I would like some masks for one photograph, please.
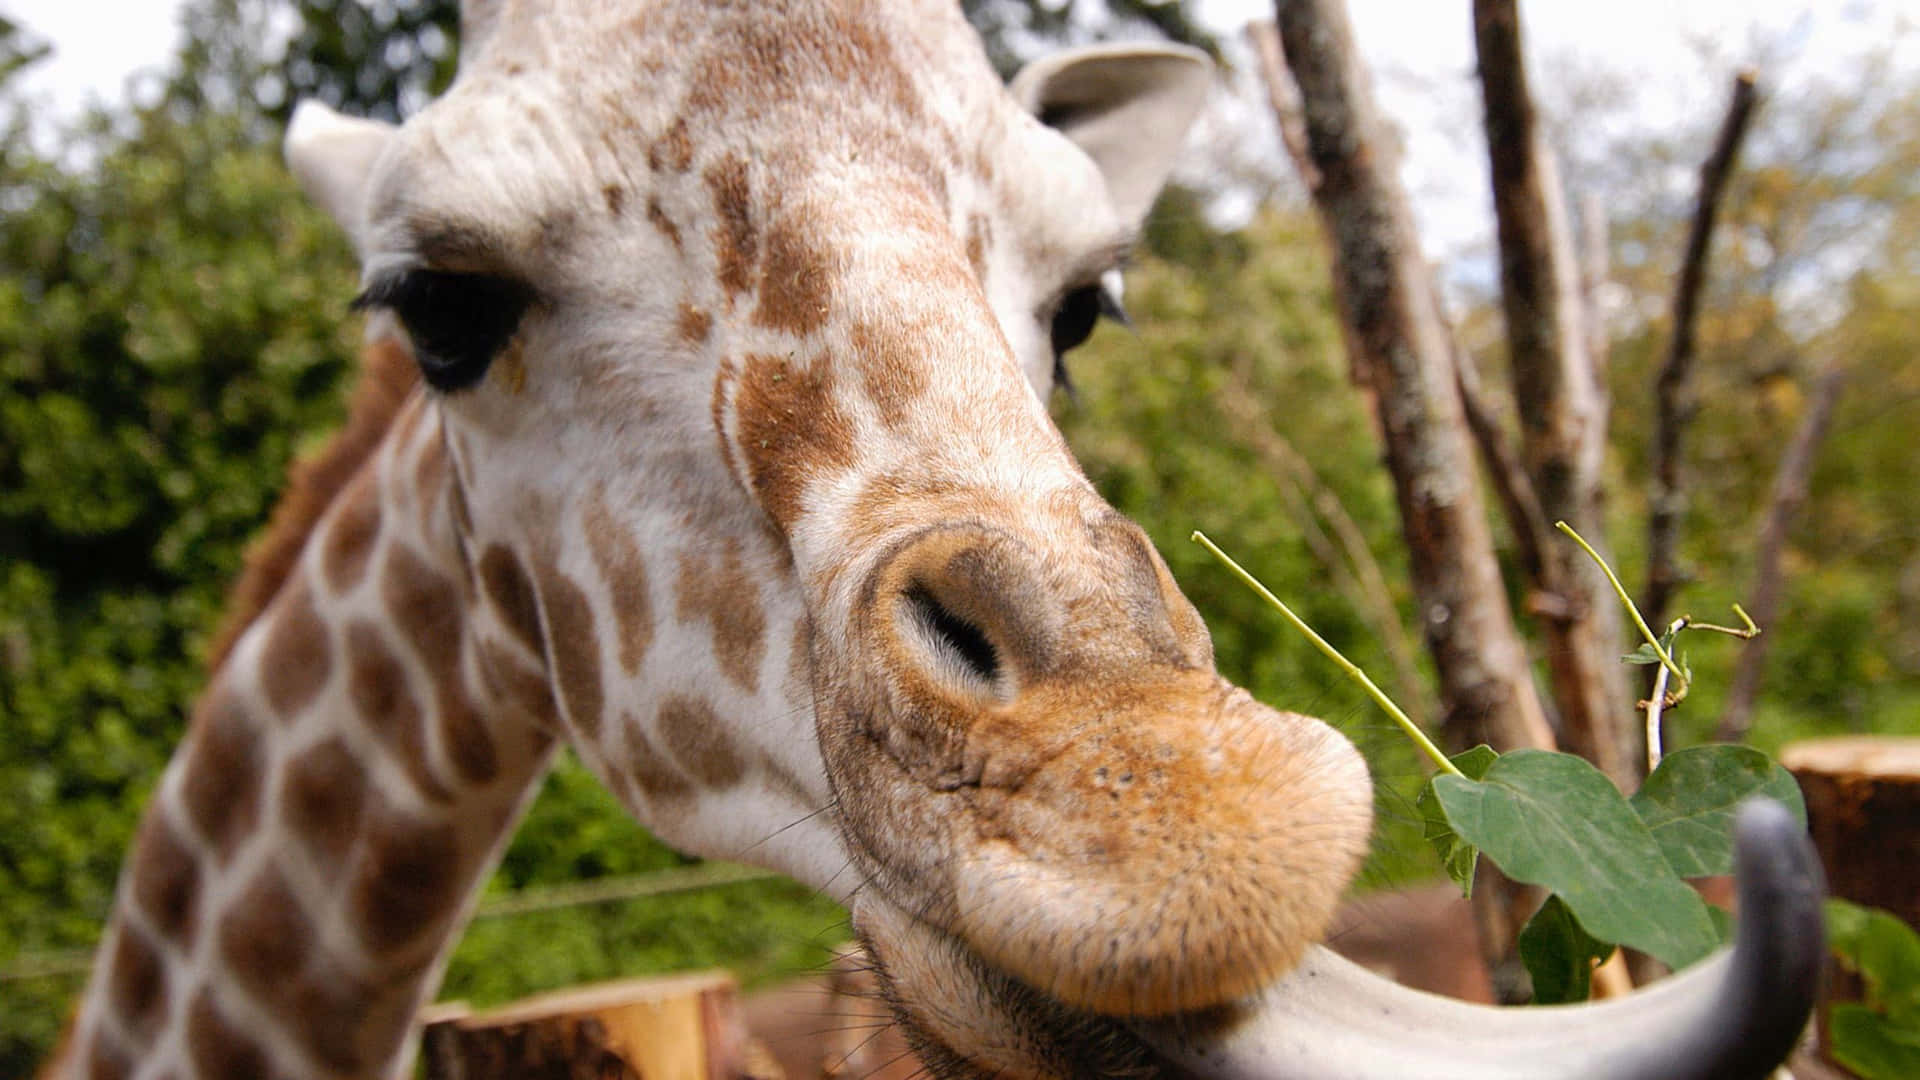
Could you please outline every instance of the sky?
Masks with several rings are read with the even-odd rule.
[[[1896,68],[1920,73],[1920,4],[1899,0],[1521,0],[1523,25],[1535,78],[1544,84],[1558,72],[1598,67],[1627,76],[1637,93],[1630,121],[1657,135],[1720,115],[1731,70],[1760,60],[1764,84],[1777,94],[1792,94],[1819,78],[1842,84],[1859,72],[1859,59],[1876,49],[1891,49]],[[1429,254],[1443,258],[1484,246],[1491,230],[1481,152],[1470,136],[1477,121],[1469,0],[1348,0],[1357,38],[1374,71],[1380,105],[1401,127],[1406,149],[1402,175],[1413,194]],[[23,76],[23,88],[45,102],[53,116],[73,116],[88,102],[123,103],[130,75],[162,67],[175,44],[178,0],[0,0],[0,9],[54,44],[55,54]],[[1198,18],[1222,34],[1235,35],[1249,19],[1270,16],[1268,0],[1196,0]]]

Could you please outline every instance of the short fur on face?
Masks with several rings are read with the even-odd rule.
[[[553,679],[559,724],[585,760],[657,833],[691,852],[764,862],[848,900],[911,1030],[956,1073],[1061,1074],[1102,1031],[1101,1068],[1128,1069],[1141,1052],[1101,1018],[1201,1010],[1258,989],[1317,939],[1369,833],[1370,785],[1353,749],[1318,721],[1264,708],[1217,677],[1205,629],[1142,534],[1099,500],[1046,415],[1057,309],[1113,273],[1166,171],[1206,83],[1205,67],[1178,51],[1095,52],[1002,89],[952,5],[831,2],[748,11],[700,3],[613,6],[579,0],[533,15],[508,5],[472,35],[453,91],[396,132],[331,128],[313,112],[289,137],[297,169],[352,230],[366,261],[369,305],[394,313],[419,350],[460,360],[458,380],[430,365],[461,542],[486,599],[476,632],[498,656],[529,644]],[[520,306],[507,329],[446,312],[511,294]]]

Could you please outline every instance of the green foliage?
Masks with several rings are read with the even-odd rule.
[[[1864,1002],[1834,1005],[1829,1018],[1828,1043],[1834,1058],[1865,1080],[1899,1080],[1920,1075],[1920,934],[1887,911],[1863,908],[1845,901],[1829,899],[1825,910],[1830,949],[1846,968],[1860,976],[1865,986]]]
[[[189,128],[157,116],[124,139],[98,134],[88,147],[99,159],[83,173],[66,173],[12,145],[0,188],[0,790],[0,963],[23,951],[85,947],[97,933],[138,808],[164,762],[201,677],[197,657],[245,546],[283,482],[287,461],[308,434],[336,421],[353,332],[342,317],[353,279],[349,255],[332,224],[304,209],[274,155],[239,140],[235,123],[215,119]],[[0,1073],[20,1074],[56,1027],[65,986],[43,983],[0,987]]]
[[[1698,407],[1686,432],[1685,482],[1690,495],[1682,552],[1687,570],[1712,569],[1680,596],[1678,611],[1723,611],[1727,600],[1749,594],[1755,534],[1781,454],[1806,414],[1810,382],[1832,361],[1851,372],[1788,539],[1784,600],[1767,631],[1768,669],[1752,739],[1765,750],[1814,731],[1914,732],[1920,724],[1920,503],[1896,477],[1911,464],[1911,435],[1920,388],[1920,355],[1912,348],[1920,292],[1920,79],[1882,69],[1846,85],[1766,97],[1722,210],[1691,379]],[[1633,312],[1611,349],[1614,542],[1625,563],[1642,539],[1654,377],[1670,336],[1666,313],[1688,208],[1665,180],[1678,165],[1691,170],[1707,142],[1606,147],[1614,269],[1624,311]],[[1696,740],[1713,726],[1729,681],[1734,650],[1702,649],[1695,657],[1695,697],[1671,719],[1680,741]]]
[[[439,995],[441,1000],[464,1000],[478,1007],[503,1003],[527,994],[606,979],[707,967],[725,967],[750,986],[775,978],[823,970],[833,950],[851,936],[844,910],[806,887],[783,881],[758,881],[678,894],[475,921],[468,927],[452,957]]]
[[[50,54],[50,46],[25,31],[16,20],[0,15],[0,84],[4,84],[15,74]]]
[[[1533,990],[1532,1003],[1542,1005],[1565,1004],[1585,1001],[1590,995],[1593,966],[1611,956],[1617,946],[1593,937],[1585,931],[1564,899],[1555,893],[1548,898],[1517,936],[1517,949],[1530,977]]]
[[[1799,788],[1791,773],[1759,751],[1745,746],[1718,745],[1687,748],[1666,756],[1629,802],[1653,836],[1669,866],[1683,878],[1733,874],[1732,824],[1738,805],[1754,795],[1765,796],[1783,804],[1804,824],[1807,815]]]
[[[1591,965],[1610,954],[1616,942],[1637,947],[1679,968],[1728,939],[1730,926],[1723,913],[1704,905],[1681,878],[1732,873],[1734,811],[1744,800],[1760,795],[1783,803],[1804,823],[1805,805],[1792,775],[1750,747],[1722,745],[1686,749],[1666,757],[1631,800],[1625,799],[1596,768],[1572,755],[1522,749],[1497,758],[1484,746],[1453,759],[1468,776],[1437,775],[1419,797],[1429,838],[1455,882],[1470,889],[1473,854],[1483,849],[1511,878],[1549,888],[1551,895],[1520,935],[1520,955],[1535,983],[1535,1003],[1552,1004],[1585,999]]]
[[[1517,881],[1541,885],[1561,896],[1582,927],[1601,940],[1633,946],[1677,968],[1699,960],[1717,945],[1718,939],[1699,896],[1670,867],[1646,825],[1606,776],[1582,759],[1571,755],[1522,749],[1501,756],[1478,782],[1444,774],[1434,778],[1433,788],[1455,829]]]
[[[449,85],[454,71],[458,25],[458,0],[281,0],[294,17],[296,29],[276,72],[286,85],[279,113],[283,119],[301,98],[313,97],[352,114],[394,120],[414,111]]]
[[[1471,897],[1479,850],[1460,835],[1448,820],[1444,806],[1435,794],[1432,784],[1423,785],[1416,801],[1416,807],[1421,813],[1424,838],[1433,846],[1445,873],[1462,891],[1463,896]],[[1490,747],[1482,744],[1449,758],[1468,780],[1481,781],[1499,755]]]

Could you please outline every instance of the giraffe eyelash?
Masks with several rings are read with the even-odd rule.
[[[512,340],[535,296],[531,289],[515,279],[485,273],[462,273],[413,268],[378,274],[352,303],[353,310],[380,308],[392,311],[406,329],[423,376],[435,389],[449,393],[467,388],[482,380],[495,356]]]

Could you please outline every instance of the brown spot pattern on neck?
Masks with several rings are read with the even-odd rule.
[[[351,398],[347,423],[318,454],[293,465],[287,490],[272,513],[267,530],[249,552],[244,570],[228,599],[227,610],[210,652],[210,670],[218,670],[240,635],[258,618],[286,583],[319,519],[372,456],[401,408],[420,382],[416,365],[407,349],[395,340],[384,340],[368,346],[362,356],[362,373]]]

